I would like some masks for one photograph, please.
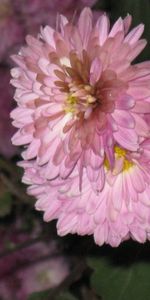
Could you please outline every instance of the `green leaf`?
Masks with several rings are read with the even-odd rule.
[[[28,300],[44,300],[49,299],[50,290],[45,290],[47,291],[37,292],[36,292],[32,294],[28,297]],[[59,300],[79,300],[73,296],[73,295],[68,292],[63,292],[65,293],[62,293],[55,297],[57,298],[54,299]]]
[[[115,264],[111,261],[110,261],[108,257],[104,257],[96,258],[95,257],[88,260],[88,264],[94,271],[91,277],[91,285],[95,290],[97,294],[101,296],[103,300],[134,300],[132,299],[141,300],[150,300],[150,285],[149,281],[150,275],[150,262],[139,261],[132,263],[128,265],[123,265]]]
[[[47,299],[49,294],[49,290],[46,290],[46,291],[31,293],[33,294],[29,295],[28,300],[46,300]]]
[[[12,206],[12,197],[10,193],[5,191],[0,197],[0,217],[4,217],[10,214]]]
[[[64,293],[66,292],[62,293],[57,297],[56,296],[56,300],[79,300],[73,296],[73,295],[68,292]]]

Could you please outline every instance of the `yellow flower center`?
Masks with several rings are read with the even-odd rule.
[[[127,171],[135,164],[133,162],[129,161],[126,159],[124,161],[123,167],[123,171]]]
[[[122,171],[126,171],[131,168],[134,164],[132,161],[130,161],[126,158],[127,152],[126,150],[119,147],[120,146],[115,146],[114,151],[115,149],[116,159],[123,157],[124,158],[123,167]]]
[[[125,157],[127,152],[126,150],[119,147],[120,146],[115,146],[114,149],[115,153],[117,156],[117,158]]]
[[[74,113],[76,112],[76,105],[78,101],[78,98],[70,94],[67,99],[65,104],[65,108],[64,109],[66,113],[71,113],[69,112]]]
[[[96,99],[93,94],[93,88],[89,85],[80,84],[77,88],[75,83],[74,85],[73,83],[69,86],[70,88],[70,92],[69,92],[65,102],[64,109],[65,112],[67,113],[71,113],[77,116],[82,114],[84,118],[88,118],[92,111],[96,105]]]
[[[115,156],[115,160],[119,160],[117,159],[123,158],[123,161],[122,172],[127,171],[132,167],[133,167],[134,163],[127,158],[127,150],[120,148],[122,147],[116,146],[114,148]],[[104,163],[105,166],[107,170],[110,170],[110,167],[109,162],[107,158],[105,158]]]

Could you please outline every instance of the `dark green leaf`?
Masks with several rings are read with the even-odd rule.
[[[0,217],[4,217],[8,215],[11,211],[12,203],[12,198],[10,193],[5,191],[0,197]]]
[[[28,300],[46,300],[47,299],[49,294],[49,290],[47,290],[45,291],[32,293],[28,298]]]
[[[94,271],[91,277],[91,285],[95,290],[97,294],[101,296],[103,300],[134,300],[132,299],[141,300],[150,300],[150,282],[149,284],[150,276],[150,263],[146,262],[138,261],[126,266],[125,265],[113,264],[109,259],[105,257],[100,258],[91,258],[87,261],[89,265]]]
[[[50,290],[48,290],[46,291],[40,292],[36,292],[32,294],[28,297],[28,300],[46,300],[51,298],[49,298]],[[57,298],[54,299],[59,300],[79,300],[73,296],[73,295],[68,292],[63,292],[65,293],[62,293],[55,297]]]
[[[56,300],[77,300],[77,298],[76,298],[71,294],[68,292],[64,293],[61,293],[57,298],[56,296]]]

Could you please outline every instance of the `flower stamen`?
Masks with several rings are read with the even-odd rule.
[[[122,159],[122,165],[121,172],[128,171],[131,167],[135,166],[134,165],[133,161],[129,160],[128,156],[126,155],[128,155],[128,151],[118,146],[116,146],[114,147],[115,157],[115,162],[117,163],[118,160]],[[106,170],[110,170],[110,166],[109,162],[107,158],[105,158],[104,163]],[[113,172],[115,175],[116,171],[115,168],[114,166]]]

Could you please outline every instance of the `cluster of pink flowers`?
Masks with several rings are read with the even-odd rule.
[[[48,26],[42,28],[38,38],[26,36],[27,47],[22,47],[18,55],[12,56],[18,67],[12,69],[12,78],[11,83],[17,88],[14,97],[18,106],[11,114],[13,125],[19,129],[12,140],[15,145],[24,145],[22,156],[24,161],[19,164],[25,169],[23,181],[30,185],[28,192],[37,198],[36,209],[44,211],[44,220],[49,221],[53,219],[57,219],[58,234],[63,235],[70,233],[77,233],[81,235],[94,235],[95,242],[99,245],[106,243],[117,247],[122,241],[131,237],[141,243],[150,238],[150,200],[149,196],[150,184],[150,62],[131,64],[134,60],[145,47],[146,41],[140,38],[145,27],[141,24],[129,32],[132,16],[128,15],[125,19],[119,18],[110,30],[109,18],[104,13],[95,23],[90,8],[85,8],[82,12],[76,25],[61,14],[58,18],[57,31]]]
[[[12,136],[13,129],[10,124],[9,115],[10,109],[8,108],[12,106],[12,101],[13,95],[11,87],[8,89],[10,77],[10,64],[12,67],[12,60],[10,59],[10,55],[16,52],[24,42],[25,37],[27,33],[37,35],[41,25],[48,24],[55,28],[56,26],[56,20],[58,9],[60,13],[67,15],[71,19],[72,15],[77,16],[85,4],[91,6],[95,4],[97,0],[64,0],[66,1],[58,0],[53,1],[49,0],[42,1],[42,0],[21,0],[0,0],[0,34],[2,37],[2,41],[0,45],[0,93],[1,91],[0,100],[0,107],[3,107],[0,111],[0,141],[4,141],[0,143],[0,154],[4,155],[7,159],[16,154],[16,148],[11,146],[10,139],[10,135]],[[97,11],[95,14],[95,19],[101,13]]]
[[[23,249],[19,249],[13,253],[9,254],[5,257],[0,258],[0,298],[6,300],[10,300],[14,299],[19,300],[27,300],[29,295],[34,292],[42,291],[46,289],[52,288],[60,284],[65,278],[68,274],[69,270],[69,266],[66,261],[65,257],[61,255],[55,256],[58,251],[58,245],[53,241],[47,243],[42,241],[40,241]],[[22,243],[24,243],[33,237],[19,231],[15,228],[11,229],[11,233],[7,230],[0,229],[1,243],[0,241],[1,251],[12,249],[12,247],[16,247]]]

